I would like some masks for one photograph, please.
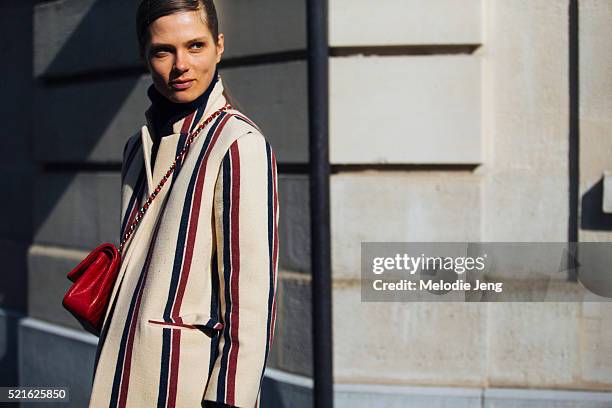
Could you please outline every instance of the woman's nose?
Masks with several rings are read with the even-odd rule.
[[[175,69],[182,72],[187,71],[189,68],[187,58],[185,54],[181,51],[178,51],[176,55],[175,64]]]

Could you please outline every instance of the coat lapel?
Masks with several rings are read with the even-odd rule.
[[[144,160],[144,164],[146,176],[147,184],[147,196],[150,195],[154,188],[153,181],[152,171],[151,166],[151,155],[153,142],[148,126],[142,126],[141,131],[141,135],[143,150]]]

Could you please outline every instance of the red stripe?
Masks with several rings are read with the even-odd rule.
[[[177,389],[178,379],[179,365],[180,355],[180,348],[181,330],[172,330],[172,346],[170,370],[170,380],[168,396],[167,407],[170,408],[174,408],[176,404]]]
[[[145,184],[144,180],[135,196],[134,204],[133,202],[132,207],[125,229],[123,232],[124,235],[128,230],[129,232],[129,227],[131,226],[140,208],[139,207],[139,198],[141,202],[143,197],[142,192],[144,188]],[[123,239],[123,236],[120,238]]]
[[[191,123],[194,117],[196,111],[194,111],[186,117],[182,125],[181,132],[182,133],[188,133],[190,128]]]
[[[122,375],[119,404],[118,404],[119,408],[125,408],[130,377],[131,362],[136,323],[138,319],[139,311],[143,290],[144,288],[153,251],[151,250],[156,240],[159,225],[158,223],[152,238],[151,244],[144,267],[145,269],[145,275],[142,280],[141,285],[138,292],[136,304],[130,325],[126,350],[126,355],[124,361],[124,365]]]
[[[127,391],[129,386],[131,363],[132,354],[133,348],[133,343],[135,332],[135,324],[137,319],[133,317],[138,315],[139,311],[141,296],[142,291],[139,291],[138,296],[137,302],[132,320],[130,324],[130,329],[128,337],[128,342],[126,352],[126,356],[124,360],[124,366],[122,375],[122,379],[120,393],[120,398],[118,406],[122,408],[126,406],[127,395]],[[143,284],[144,287],[144,281]]]
[[[173,305],[171,315],[172,319],[179,323],[183,323],[179,316],[183,298],[189,275],[193,257],[198,224],[199,214],[207,163],[210,153],[219,137],[220,134],[231,115],[226,115],[215,131],[199,168],[194,194],[192,201],[186,246],[179,284]]]
[[[237,143],[235,141],[230,148],[231,166],[231,191],[230,224],[231,265],[230,288],[232,309],[230,315],[230,329],[231,343],[229,356],[226,394],[227,404],[234,405],[235,393],[235,384],[237,368],[238,348],[239,318],[239,284],[240,262],[239,232],[240,180],[240,160]]]

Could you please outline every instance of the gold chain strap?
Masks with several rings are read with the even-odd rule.
[[[132,234],[152,202],[158,194],[170,176],[174,171],[179,160],[183,160],[187,153],[190,145],[195,138],[209,123],[223,112],[233,107],[229,104],[227,104],[212,114],[203,122],[189,135],[183,148],[177,156],[172,164],[158,185],[148,198],[145,203],[136,215],[132,224],[128,227],[127,231],[124,235],[118,251],[121,255],[124,245]]]

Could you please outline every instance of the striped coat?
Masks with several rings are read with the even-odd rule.
[[[220,115],[201,131],[194,140],[184,161],[177,163],[177,167],[148,209],[140,224],[124,248],[120,272],[112,293],[97,351],[90,407],[201,407],[204,400],[251,408],[259,405],[259,392],[265,366],[273,338],[275,321],[278,248],[278,204],[276,163],[273,151],[256,126],[238,111],[230,110]],[[162,138],[153,169],[150,168],[152,140],[149,132],[151,120],[147,110],[147,125],[126,142],[122,170],[121,234],[125,231],[138,210],[157,185],[184,144],[188,133],[225,103],[221,79],[215,86],[207,104],[173,125],[174,134]]]

